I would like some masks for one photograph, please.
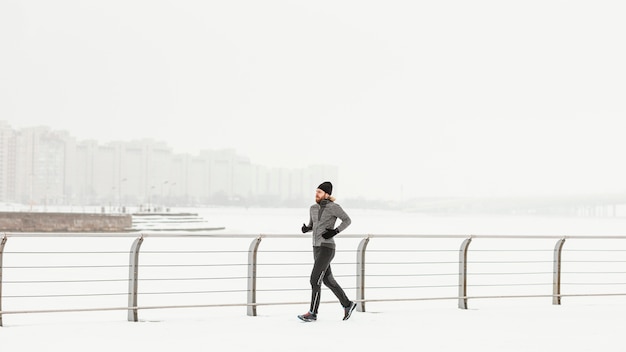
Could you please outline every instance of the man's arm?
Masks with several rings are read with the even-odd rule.
[[[341,221],[340,225],[336,228],[337,232],[341,232],[347,228],[351,223],[351,219],[348,215],[342,208],[341,206],[337,204],[335,208],[335,214]]]

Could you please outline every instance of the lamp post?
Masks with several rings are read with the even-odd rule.
[[[122,183],[128,180],[126,179],[128,178],[122,178],[119,182],[118,190],[118,194],[119,208],[121,213],[122,205],[123,201],[122,200]]]
[[[152,195],[153,191],[155,188],[154,184],[153,186],[151,186],[149,191],[148,198],[148,212],[150,212],[152,207]]]
[[[113,205],[115,201],[115,194],[116,186],[112,186],[111,191],[109,205],[109,213],[113,213]]]
[[[161,184],[161,191],[160,200],[163,206],[165,206],[165,204],[163,192],[163,187],[170,181],[166,180]]]
[[[172,182],[174,183],[170,183],[170,186],[168,194],[168,203],[171,204],[172,190],[172,189],[176,184],[176,182]]]

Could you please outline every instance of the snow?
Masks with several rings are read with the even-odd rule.
[[[470,299],[468,310],[457,309],[457,300],[367,302],[365,312],[355,312],[350,320],[342,321],[342,310],[338,303],[322,303],[317,323],[303,323],[295,317],[307,310],[308,304],[259,306],[257,317],[246,316],[246,307],[193,308],[150,310],[139,310],[140,321],[136,323],[126,321],[126,311],[63,313],[41,313],[4,316],[4,327],[0,328],[0,351],[32,351],[36,350],[91,351],[129,350],[164,351],[179,349],[190,351],[217,348],[227,350],[294,351],[317,351],[321,349],[336,351],[378,350],[391,348],[395,351],[450,351],[455,350],[490,351],[623,351],[621,334],[624,330],[626,307],[621,296],[611,297],[564,297],[561,305],[552,305],[551,298]],[[625,224],[624,219],[485,217],[430,217],[404,213],[355,210],[351,212],[354,225],[349,232],[355,234],[370,232],[442,233],[557,234],[621,234]],[[227,228],[222,233],[294,233],[307,210],[204,209],[200,212],[210,222]],[[294,292],[291,301],[307,300],[308,291]],[[328,290],[324,290],[322,300],[329,301],[335,299]],[[352,283],[339,278],[340,284],[349,287]],[[129,239],[125,239],[123,248],[128,248]]]
[[[0,348],[4,351],[62,350],[67,351],[113,351],[122,350],[169,351],[182,349],[186,351],[205,350],[213,348],[237,351],[249,350],[270,351],[317,351],[324,349],[335,351],[383,350],[390,347],[395,351],[463,351],[620,351],[624,350],[622,337],[626,304],[578,304],[555,306],[544,304],[518,306],[513,302],[507,307],[460,310],[451,301],[449,307],[430,307],[428,303],[389,303],[373,305],[372,310],[364,313],[355,312],[350,320],[342,321],[339,306],[322,305],[319,321],[306,324],[296,319],[296,313],[300,313],[305,307],[289,307],[266,309],[258,317],[248,317],[239,310],[206,309],[204,318],[193,320],[169,320],[153,322],[106,322],[47,324],[33,324],[0,328]]]

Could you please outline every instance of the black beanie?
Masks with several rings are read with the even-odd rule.
[[[327,181],[324,182],[318,186],[318,189],[320,189],[326,193],[330,195],[332,194],[332,190],[333,186],[331,182]]]

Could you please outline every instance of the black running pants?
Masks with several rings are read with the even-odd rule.
[[[320,246],[318,247],[313,247],[314,260],[314,264],[310,279],[310,283],[312,288],[312,294],[310,310],[313,314],[317,314],[320,302],[321,286],[322,283],[332,291],[339,300],[343,307],[348,307],[351,302],[347,297],[343,290],[333,277],[330,264],[335,254],[335,249],[327,247]]]

